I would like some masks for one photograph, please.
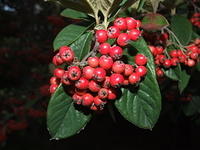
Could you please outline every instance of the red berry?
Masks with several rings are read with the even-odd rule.
[[[156,68],[156,73],[158,77],[163,77],[164,75],[164,73],[162,69],[158,68]]]
[[[132,40],[137,40],[141,34],[141,31],[137,29],[133,29],[129,31],[128,32],[129,38]]]
[[[199,52],[193,52],[190,54],[190,58],[194,60],[196,60],[197,59],[199,54],[197,53]]]
[[[75,86],[76,88],[81,89],[83,90],[88,88],[89,82],[86,78],[82,77],[77,81],[76,80]]]
[[[101,87],[98,83],[93,80],[92,79],[89,83],[88,87],[90,91],[94,92],[98,92],[101,88]]]
[[[135,84],[139,82],[140,80],[140,75],[136,73],[132,73],[129,77],[128,79],[130,84]]]
[[[126,17],[125,20],[126,18],[127,29],[130,30],[135,29],[137,26],[137,22],[134,18],[130,17]]]
[[[117,97],[117,93],[115,89],[111,88],[109,89],[108,90],[108,95],[107,99],[110,100],[115,100]]]
[[[114,26],[110,26],[108,29],[107,33],[108,37],[109,38],[114,39],[112,38],[117,38],[118,37],[120,33],[120,29],[118,27]]]
[[[71,85],[71,82],[68,77],[69,76],[68,71],[65,71],[65,72],[62,77],[61,80],[62,83],[66,85]]]
[[[81,96],[76,93],[74,95],[73,93],[72,99],[73,99],[75,103],[80,105],[82,102],[82,96]]]
[[[165,59],[164,63],[163,61],[163,66],[166,68],[170,68],[172,64],[171,65],[171,60],[169,59]]]
[[[83,95],[82,98],[82,105],[85,106],[91,106],[94,100],[94,98],[91,94],[87,93]]]
[[[147,68],[144,66],[138,66],[135,70],[136,74],[137,74],[141,77],[145,76],[147,73]]]
[[[178,57],[178,55],[177,50],[173,50],[169,52],[169,55],[172,57]]]
[[[106,76],[106,72],[105,69],[101,68],[96,68],[94,71],[93,77],[94,79],[95,80],[99,82],[100,82],[104,81]]]
[[[53,64],[57,66],[58,65],[60,65],[64,62],[61,57],[59,53],[58,53],[53,57],[52,62]]]
[[[106,76],[105,80],[103,82],[102,87],[107,88],[111,87],[110,86],[110,77],[108,76]]]
[[[111,75],[110,78],[110,83],[112,87],[118,87],[123,84],[124,80],[124,77],[120,74],[115,73]]]
[[[104,55],[102,55],[99,59],[99,66],[104,69],[107,70],[111,68],[113,64],[113,60],[110,56]]]
[[[109,43],[102,43],[101,45],[100,43],[99,50],[100,54],[104,55],[109,54],[109,53],[111,46]]]
[[[82,76],[87,79],[89,80],[92,79],[93,76],[94,68],[90,67],[91,66],[87,66],[83,68],[82,71]]]
[[[179,62],[184,63],[186,61],[186,57],[185,54],[181,54],[183,55],[179,55],[178,60],[179,58]]]
[[[99,43],[103,43],[106,42],[108,37],[107,36],[107,31],[105,30],[97,30],[96,33],[96,38]]]
[[[125,63],[124,65],[123,61],[116,61],[113,63],[112,70],[113,72],[118,73],[119,73],[119,74],[124,72],[125,68]]]
[[[81,96],[85,95],[87,93],[87,89],[83,89],[75,88],[74,90],[76,94],[80,95]]]
[[[146,65],[147,61],[147,57],[145,55],[141,54],[137,54],[135,57],[135,63],[138,65],[142,65],[140,66]]]
[[[72,62],[74,59],[74,53],[71,49],[71,48],[66,46],[62,46],[59,51],[60,57],[61,55],[62,60],[68,63]]]
[[[152,45],[148,46],[152,54],[155,56],[157,55],[157,48],[154,46],[150,46]]]
[[[192,67],[196,65],[196,62],[194,60],[190,59],[188,59],[186,64],[188,65],[186,66]]]
[[[164,50],[162,46],[158,46],[156,47],[157,53],[157,55],[163,54]]]
[[[98,107],[93,104],[90,106],[90,110],[94,111],[98,111],[99,110]]]
[[[133,66],[129,64],[125,64],[124,69],[124,75],[127,76],[131,75],[132,74],[134,70]]]
[[[114,25],[115,26],[117,27],[121,30],[126,30],[127,28],[126,19],[124,18],[117,18],[116,20],[115,18]]]
[[[64,73],[66,71],[61,68],[56,68],[54,71],[54,76],[58,78],[62,78],[62,77]]]
[[[161,54],[162,55],[157,55],[156,58],[157,61],[158,59],[160,63],[164,63],[165,59],[166,61],[166,56]]]
[[[114,59],[120,59],[122,57],[123,53],[123,51],[121,47],[117,46],[112,46],[110,50],[109,55]]]
[[[49,89],[51,94],[53,94],[56,90],[58,86],[57,84],[52,84],[51,86],[50,84],[50,89]]]
[[[137,25],[136,28],[139,28],[141,25],[141,21],[140,20],[136,20]]]
[[[59,79],[56,77],[54,76],[50,78],[50,84],[59,84]]]
[[[89,57],[87,60],[88,65],[94,68],[97,67],[98,67],[99,63],[99,58],[97,57]]]
[[[179,62],[179,59],[175,57],[171,58],[171,65],[173,66],[177,66]]]
[[[98,96],[97,95],[94,99],[94,103],[96,106],[100,106],[101,107],[105,105],[106,103],[106,101],[104,101]]]
[[[129,35],[126,33],[122,33],[118,36],[117,40],[117,44],[120,46],[124,46],[127,45],[129,40],[130,40]]]
[[[68,70],[68,78],[73,81],[74,81],[78,80],[81,76],[81,69],[77,66],[71,66]]]
[[[98,93],[99,98],[102,99],[106,99],[108,96],[108,89],[104,88],[101,88]]]

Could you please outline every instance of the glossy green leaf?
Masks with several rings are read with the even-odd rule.
[[[155,30],[160,30],[164,28],[165,27],[169,26],[169,24],[166,18],[163,16],[159,14],[153,13],[152,13],[145,15],[146,16],[142,19],[142,23],[141,27],[146,30],[150,31]]]
[[[145,41],[141,38],[135,42],[131,42],[130,45],[131,45],[137,49],[140,53],[142,53],[148,57],[148,62],[147,66],[148,70],[148,73],[145,78],[139,85],[138,89],[131,89],[133,88],[126,89],[122,89],[122,97],[118,100],[116,100],[115,105],[124,118],[126,119],[135,125],[141,128],[152,129],[155,124],[157,121],[160,113],[161,107],[161,96],[158,84],[156,79],[155,68],[153,61],[153,58],[150,51],[147,46]]]
[[[70,25],[69,25],[62,29],[58,34],[55,39],[53,43],[54,50],[56,50],[60,48],[61,46],[68,45],[70,44],[76,40],[86,31],[87,27],[82,26],[73,24],[72,24]]]
[[[179,83],[178,85],[180,93],[184,92],[183,91],[187,86],[189,82],[191,75],[188,74],[186,70],[182,70],[180,74]]]
[[[186,116],[192,116],[199,113],[200,111],[200,97],[198,96],[193,96],[191,101],[188,102],[183,104],[182,109],[183,107],[183,111]]]
[[[164,71],[165,75],[169,78],[173,80],[178,81],[180,76],[181,69],[180,66],[178,66],[174,68],[170,68]]]
[[[47,125],[49,132],[53,139],[61,139],[69,137],[78,133],[84,128],[91,118],[91,116],[90,114],[86,114],[76,109],[72,100],[70,96],[68,96],[61,85],[56,91],[51,98],[48,106],[47,115]]]
[[[68,8],[66,9],[65,9],[61,12],[61,16],[62,16],[74,19],[87,19],[88,18],[87,14],[82,12],[78,11]]]
[[[77,58],[79,58],[79,60],[83,59],[83,57],[89,53],[91,47],[92,37],[93,37],[91,32],[86,32],[88,33],[83,34],[80,38],[71,44],[70,46],[73,50],[74,51]]]
[[[178,15],[176,15],[172,17],[171,22],[171,29],[177,37],[181,43],[181,44],[186,46],[191,40],[193,31],[192,30],[192,26],[188,19],[185,17]]]

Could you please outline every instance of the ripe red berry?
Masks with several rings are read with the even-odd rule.
[[[108,70],[112,67],[113,63],[113,59],[109,56],[105,55],[102,55],[99,59],[99,66],[104,69],[107,70]]]
[[[114,25],[115,26],[117,27],[121,30],[126,30],[127,28],[126,19],[124,18],[117,18],[116,20],[115,18]]]
[[[94,68],[97,67],[98,67],[99,63],[99,58],[97,57],[89,57],[87,60],[88,65]]]
[[[186,64],[187,66],[192,67],[196,65],[196,62],[192,59],[188,59],[186,62]]]
[[[134,70],[133,66],[129,64],[125,64],[124,69],[124,75],[127,76],[131,75],[132,74]]]
[[[75,103],[80,105],[82,102],[82,96],[81,96],[76,93],[74,95],[73,93],[72,99],[73,99]]]
[[[62,46],[59,51],[60,57],[61,55],[62,60],[68,63],[72,62],[74,59],[74,53],[71,49],[71,48],[66,46]]]
[[[99,98],[102,99],[106,99],[108,96],[108,89],[104,88],[101,88],[98,93]]]
[[[135,62],[137,65],[141,65],[142,66],[146,65],[147,61],[147,57],[145,55],[141,54],[137,54],[135,57]]]
[[[50,78],[50,84],[57,84],[58,86],[59,82],[59,79],[56,77],[54,76]]]
[[[134,18],[130,17],[126,17],[125,20],[126,18],[127,29],[130,30],[135,29],[137,26],[137,22]]]
[[[193,52],[189,55],[191,59],[196,60],[197,59],[199,55],[198,52]]]
[[[151,46],[148,46],[152,54],[155,56],[157,55],[157,48],[155,46],[149,45]]]
[[[73,81],[74,81],[78,80],[81,76],[81,69],[77,66],[71,66],[68,70],[68,78]]]
[[[92,79],[94,70],[95,69],[90,66],[87,66],[83,68],[82,71],[82,76],[87,79],[89,80]]]
[[[109,54],[109,53],[111,46],[109,43],[103,43],[99,45],[99,50],[100,54],[104,55]]]
[[[54,71],[54,76],[58,78],[62,78],[62,77],[64,73],[66,71],[61,68],[56,68]]]
[[[96,96],[94,99],[94,104],[97,106],[103,107],[106,103],[106,101],[104,101],[100,98],[98,97],[100,96]]]
[[[101,87],[98,83],[93,80],[92,79],[89,83],[88,87],[91,92],[98,92],[101,88]]]
[[[117,40],[117,44],[120,46],[126,46],[127,45],[129,40],[130,40],[129,35],[126,33],[122,33],[118,36]]]
[[[169,55],[172,57],[178,57],[178,55],[177,50],[173,50],[169,52]]]
[[[132,40],[137,40],[141,34],[141,31],[137,29],[133,29],[129,31],[128,32],[129,38]]]
[[[163,61],[163,66],[166,68],[170,68],[172,64],[171,65],[171,60],[169,59],[165,59],[164,63]]]
[[[161,54],[162,55],[157,55],[156,57],[156,61],[157,59],[160,63],[164,63],[165,59],[166,61],[166,56]]]
[[[54,84],[50,85],[50,86],[49,90],[52,95],[56,90],[58,86],[57,84]]]
[[[171,58],[171,65],[173,66],[177,66],[179,62],[179,59],[175,57]]]
[[[118,87],[123,84],[124,80],[124,77],[120,74],[115,73],[111,75],[110,78],[110,85],[113,87]]]
[[[105,30],[97,30],[96,33],[96,38],[99,43],[103,43],[106,42],[108,37],[107,36],[107,31]]]
[[[123,53],[123,51],[121,47],[117,46],[112,46],[110,50],[109,55],[114,59],[120,59],[122,57]]]
[[[80,79],[75,82],[75,87],[79,89],[82,89],[83,90],[88,88],[89,82],[86,78],[82,77]]]
[[[98,67],[100,68],[96,68],[94,71],[93,77],[94,79],[95,80],[99,82],[100,82],[104,81],[106,76],[106,72],[105,69]]]
[[[129,77],[128,79],[130,84],[135,84],[139,82],[140,80],[140,75],[136,73],[132,73]]]
[[[136,28],[139,28],[141,25],[141,21],[140,20],[136,20],[137,25]]]
[[[147,73],[147,68],[144,66],[138,66],[135,70],[136,74],[137,74],[141,77],[145,76]]]
[[[52,62],[53,64],[57,66],[58,65],[60,65],[64,62],[61,57],[59,53],[58,53],[53,57]]]
[[[68,71],[65,71],[61,79],[61,82],[66,85],[71,85],[71,82],[68,77],[69,75],[68,76]]]
[[[107,33],[108,37],[109,38],[114,39],[112,38],[117,38],[118,37],[120,33],[120,29],[118,27],[114,26],[110,26],[108,29]]]
[[[110,100],[115,100],[117,97],[117,93],[115,89],[111,88],[109,89],[108,90],[108,95],[107,99]]]
[[[164,73],[162,69],[160,68],[156,68],[156,73],[158,77],[163,77],[164,75]]]
[[[120,73],[119,74],[124,72],[125,68],[125,65],[123,61],[115,61],[112,66],[112,71],[116,73]]]
[[[106,76],[104,81],[103,82],[102,87],[107,88],[111,87],[110,86],[110,77],[108,76]]]
[[[181,56],[180,54],[178,58],[180,63],[184,63],[186,60],[186,55],[185,54],[181,54]]]
[[[91,94],[87,93],[83,95],[82,98],[82,105],[85,106],[91,106],[94,100],[94,98]]]
[[[157,55],[163,54],[164,50],[162,46],[158,46],[156,47]]]

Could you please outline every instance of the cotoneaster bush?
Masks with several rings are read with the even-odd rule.
[[[144,129],[152,129],[156,123],[160,115],[162,99],[170,99],[174,93],[169,96],[171,89],[170,87],[167,93],[163,90],[172,79],[175,84],[177,92],[180,100],[187,107],[192,99],[189,94],[184,93],[189,83],[191,77],[196,67],[198,71],[200,51],[198,29],[193,29],[191,22],[198,27],[198,19],[199,15],[195,14],[189,22],[187,14],[179,14],[178,10],[180,5],[186,5],[191,13],[194,13],[192,7],[199,8],[195,1],[190,1],[185,4],[183,0],[172,3],[167,0],[158,1],[150,0],[108,0],[94,1],[90,0],[76,1],[67,0],[65,1],[56,1],[66,7],[61,13],[61,15],[69,18],[78,19],[77,23],[68,25],[59,32],[53,43],[55,54],[52,59],[52,62],[55,67],[53,71],[53,75],[50,79],[50,88],[51,98],[48,106],[47,115],[47,124],[49,132],[53,139],[59,139],[66,138],[78,133],[87,125],[93,115],[99,114],[105,109],[110,109],[106,105],[111,105],[115,106],[122,116],[134,125]],[[159,7],[161,2],[163,7]],[[169,12],[168,15],[165,11]]]

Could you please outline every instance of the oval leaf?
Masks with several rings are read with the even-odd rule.
[[[87,19],[88,18],[87,14],[86,14],[82,12],[67,8],[68,9],[64,9],[61,13],[61,17],[62,16],[74,19]]]
[[[191,40],[193,31],[192,30],[192,26],[190,22],[189,22],[187,18],[179,15],[175,15],[177,16],[173,16],[171,20],[171,29],[177,37],[181,43],[182,44],[186,46]]]
[[[164,28],[165,27],[169,26],[169,24],[166,18],[163,16],[159,14],[153,13],[149,13],[151,14],[147,14],[142,20],[142,24],[141,27],[146,30],[150,31],[155,30],[160,30]]]
[[[67,95],[64,90],[62,86],[62,84],[56,91],[51,98],[48,106],[47,115],[47,126],[51,136],[52,136],[53,139],[59,139],[66,138],[78,133],[79,132],[84,128],[91,118],[91,115],[87,115],[80,111],[76,109],[75,110],[74,104],[70,96]]]
[[[150,129],[152,129],[155,124],[157,121],[160,113],[161,107],[161,97],[159,87],[156,79],[155,68],[153,61],[153,58],[150,51],[147,46],[145,41],[142,39],[140,39],[135,42],[131,42],[130,44],[134,47],[141,53],[142,53],[148,57],[148,62],[147,66],[148,70],[148,73],[145,78],[140,84],[137,90],[127,89],[123,89],[122,96],[119,100],[115,102],[115,104],[117,108],[124,118],[126,119],[135,125],[141,128]]]
[[[62,46],[71,44],[73,42],[77,39],[86,31],[87,27],[82,26],[73,24],[69,25],[61,30],[56,37],[53,43],[54,50],[55,50],[59,49]]]
[[[80,38],[71,44],[70,46],[73,50],[75,52],[75,56],[78,58],[80,59],[78,60],[82,60],[85,55],[89,53],[91,47],[92,37],[92,33],[90,32],[83,34]]]

